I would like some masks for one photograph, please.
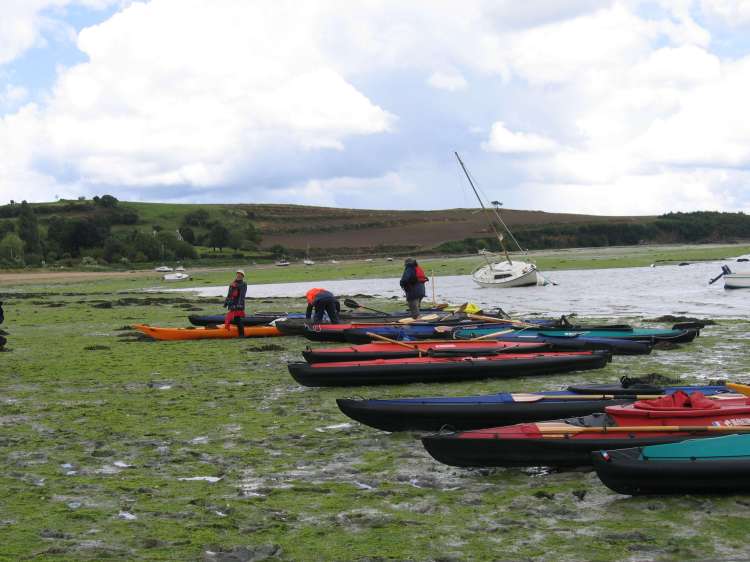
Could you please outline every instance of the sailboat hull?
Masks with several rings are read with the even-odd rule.
[[[534,265],[524,262],[515,262],[511,264],[504,262],[484,265],[476,269],[472,274],[472,278],[474,282],[483,287],[490,288],[510,288],[537,285],[539,280],[538,271]]]

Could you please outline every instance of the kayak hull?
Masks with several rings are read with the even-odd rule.
[[[132,328],[156,340],[165,341],[176,341],[210,339],[231,339],[240,337],[238,327],[234,325],[230,325],[228,331],[224,326],[210,327],[180,328],[167,328],[157,327],[141,324],[135,324]],[[281,333],[277,329],[271,326],[256,326],[254,327],[244,327],[244,337],[249,338],[281,336]]]
[[[633,400],[572,400],[544,401],[529,403],[417,403],[398,403],[398,401],[338,399],[337,404],[343,413],[356,421],[374,428],[390,432],[411,430],[424,431],[438,431],[445,427],[459,430],[464,429],[475,429],[520,423],[586,415],[602,410],[605,406],[629,403]]]
[[[603,368],[610,359],[610,355],[602,352],[573,354],[529,354],[525,356],[500,356],[476,358],[464,358],[448,360],[434,360],[414,363],[417,359],[392,361],[384,360],[354,363],[332,363],[311,365],[302,362],[290,363],[288,367],[290,373],[297,382],[305,386],[352,386],[472,380],[490,378],[505,378]]]
[[[662,494],[685,494],[750,493],[750,456],[737,458],[707,459],[698,458],[679,460],[644,460],[641,455],[642,447],[610,451],[596,451],[591,454],[591,460],[599,478],[607,487],[618,493],[629,495]]]
[[[454,438],[450,435],[435,435],[422,438],[422,443],[429,454],[436,460],[444,464],[460,467],[527,467],[534,466],[567,467],[587,466],[591,464],[591,452],[596,451],[672,443],[691,438],[689,434],[657,435],[624,435],[620,437],[608,436],[585,439],[551,438],[536,438],[520,439],[512,438],[482,439]],[[700,437],[706,434],[699,434],[692,437]]]
[[[606,407],[633,403],[637,394],[647,394],[643,391],[629,390],[617,385],[593,385],[585,390],[616,396],[621,395],[620,399],[570,399],[570,397],[585,396],[585,393],[568,391],[533,393],[544,399],[532,402],[515,401],[513,393],[503,393],[481,396],[372,400],[338,399],[337,404],[343,413],[354,420],[374,428],[386,431],[404,431],[409,430],[438,431],[445,427],[460,430],[475,429],[583,416],[603,411]],[[651,387],[648,394],[664,394],[679,390],[689,392],[697,390],[709,395],[727,392],[726,387],[720,386],[698,387],[669,387],[663,388]]]

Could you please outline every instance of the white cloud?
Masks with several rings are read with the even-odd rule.
[[[674,208],[743,206],[737,186],[750,162],[750,121],[743,118],[750,81],[746,51],[726,58],[728,40],[695,16],[698,10],[741,23],[747,3],[724,0],[526,0],[466,0],[457,18],[455,3],[445,0],[354,2],[344,0],[252,2],[243,0],[155,0],[131,4],[103,23],[81,31],[77,44],[89,61],[61,71],[49,97],[0,120],[0,152],[13,158],[0,160],[0,197],[11,198],[20,185],[33,185],[37,198],[67,191],[113,189],[142,194],[143,200],[171,185],[176,197],[223,187],[220,199],[243,197],[225,186],[247,184],[259,186],[245,197],[378,206],[385,192],[392,207],[448,202],[453,183],[425,170],[443,157],[448,144],[486,151],[479,160],[512,172],[506,181],[534,188],[534,208],[618,212],[651,212],[672,201]],[[35,14],[28,40],[15,40],[15,53],[38,40],[45,7],[63,6],[86,0],[33,0],[36,11],[15,7],[15,14]],[[415,186],[425,178],[434,195],[426,200]],[[333,154],[346,155],[328,170],[323,162]],[[419,160],[421,172],[410,176],[407,166]],[[432,89],[454,92],[449,100]],[[293,175],[283,173],[304,159]],[[20,90],[11,106],[23,103]],[[396,99],[400,119],[389,105]],[[370,178],[358,177],[367,166]]]
[[[750,24],[750,3],[745,0],[701,0],[701,5],[704,12],[713,17],[720,19],[731,26],[741,26]]]
[[[444,72],[438,71],[432,74],[428,79],[428,84],[435,88],[453,92],[466,89],[468,85],[462,74],[455,71]]]
[[[19,56],[29,49],[44,42],[43,32],[61,28],[68,28],[58,16],[60,11],[69,6],[80,5],[95,9],[102,9],[111,5],[124,4],[125,0],[3,0],[0,10],[0,65],[6,64]]]
[[[261,155],[297,147],[301,149],[341,149],[344,137],[384,132],[394,127],[395,117],[373,103],[335,71],[300,26],[306,14],[296,4],[277,10],[226,0],[209,4],[195,0],[154,0],[148,4],[134,4],[107,21],[82,31],[77,45],[91,60],[62,71],[47,106],[32,112],[21,112],[4,126],[40,131],[33,152],[43,155],[48,167],[56,173],[77,175],[87,184],[156,186],[165,185],[222,185]],[[19,144],[9,130],[5,142]],[[1,188],[4,193],[14,188],[8,184]]]
[[[513,132],[508,129],[503,122],[497,122],[493,123],[490,133],[488,141],[482,144],[482,148],[487,151],[505,153],[532,153],[549,152],[555,149],[557,145],[555,141],[546,137],[532,133],[518,132]]]

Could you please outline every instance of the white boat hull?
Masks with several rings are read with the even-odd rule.
[[[181,281],[185,280],[190,279],[189,275],[185,273],[170,273],[172,274],[167,274],[163,276],[163,280],[166,281]]]
[[[509,288],[538,285],[539,279],[538,272],[535,265],[530,263],[517,261],[512,264],[505,262],[492,263],[477,268],[472,274],[472,278],[474,282],[483,287],[490,288]]]
[[[750,288],[750,273],[733,273],[724,276],[724,289],[731,289]]]

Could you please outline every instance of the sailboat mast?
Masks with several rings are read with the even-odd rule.
[[[498,240],[508,262],[512,265],[512,262],[503,241],[503,237],[498,231],[491,219],[489,218],[488,211],[483,202],[466,168],[458,153],[454,152],[457,159],[475,195],[478,200],[490,227],[495,234]]]

